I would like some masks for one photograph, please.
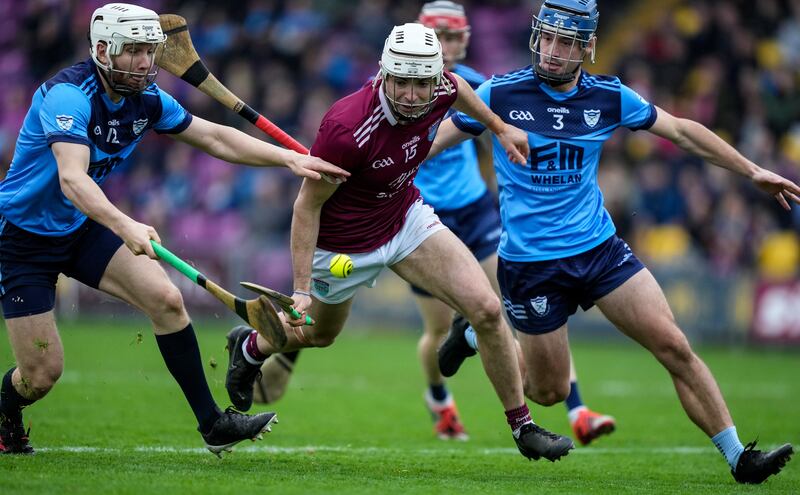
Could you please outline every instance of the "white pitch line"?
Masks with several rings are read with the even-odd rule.
[[[470,452],[488,456],[505,455],[519,455],[518,450],[513,448],[455,449],[451,448],[431,449],[404,449],[392,448],[309,445],[291,447],[269,446],[250,446],[234,448],[235,452],[253,454],[305,454],[320,453],[373,454],[407,454],[429,456],[456,455],[463,455]],[[208,454],[207,449],[199,447],[174,447],[136,446],[129,448],[118,448],[79,446],[61,446],[57,447],[37,447],[36,452],[100,453],[117,454],[133,452],[151,453]],[[707,455],[717,451],[712,447],[680,446],[674,447],[662,447],[579,448],[571,451],[569,455],[610,455],[633,454],[664,454]]]

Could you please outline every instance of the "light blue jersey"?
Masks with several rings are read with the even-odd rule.
[[[511,163],[497,140],[493,137],[493,157],[497,175],[503,228],[498,253],[505,260],[522,262],[552,260],[580,254],[596,247],[615,233],[615,227],[604,205],[603,196],[597,182],[598,165],[603,144],[620,125],[635,130],[649,128],[656,121],[656,108],[614,77],[590,75],[582,71],[577,87],[566,93],[556,92],[536,76],[531,65],[523,69],[501,76],[496,76],[481,85],[476,94],[504,121],[528,132],[531,155],[526,167]],[[452,119],[460,130],[477,134],[484,130],[484,125],[459,112]]]
[[[475,144],[472,139],[445,150],[435,157],[422,163],[414,182],[420,191],[426,203],[430,204],[436,211],[451,211],[459,209],[480,199],[485,193],[487,188],[480,172]],[[457,64],[452,71],[462,77],[475,89],[487,79],[483,75],[464,65]],[[453,114],[452,109],[448,115]]]
[[[113,103],[104,90],[94,63],[89,60],[64,69],[40,86],[35,93],[18,138],[13,159],[6,178],[0,184],[0,215],[13,224],[32,233],[48,236],[64,236],[78,229],[87,218],[63,194],[60,187],[57,163],[49,146],[56,142],[65,142],[86,145],[90,150],[90,162],[87,174],[98,184],[102,184],[109,173],[130,155],[147,130],[152,128],[161,133],[180,133],[189,126],[192,116],[169,95],[153,84],[140,94]]]

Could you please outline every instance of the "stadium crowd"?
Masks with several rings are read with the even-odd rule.
[[[675,114],[699,121],[726,138],[752,160],[797,182],[800,174],[800,0],[721,1],[701,0],[657,3],[647,9],[630,2],[599,3],[603,24],[598,36],[614,50],[600,50],[598,62],[652,102]],[[392,25],[416,18],[421,1],[357,0],[243,0],[234,4],[171,0],[145,0],[138,3],[161,12],[176,12],[186,17],[195,46],[212,72],[241,98],[306,145],[311,145],[321,118],[335,99],[357,88],[377,71],[375,60]],[[649,263],[703,264],[720,275],[759,265],[781,276],[796,271],[800,217],[797,207],[789,214],[736,175],[702,164],[666,142],[642,133],[619,132],[606,146],[600,172],[606,204],[620,232]],[[104,188],[111,200],[139,220],[157,227],[166,244],[182,254],[218,259],[222,265],[237,256],[247,256],[253,278],[280,288],[291,284],[288,242],[291,208],[300,182],[283,169],[256,170],[230,166],[186,146],[166,146],[167,136],[150,136],[123,171],[112,174]],[[0,158],[5,172],[12,159],[16,137],[36,86],[70,61],[88,58],[85,21],[100,0],[32,0],[23,3],[0,1]],[[489,75],[531,63],[526,47],[535,2],[510,1],[464,2],[471,21],[473,40],[467,63]],[[240,128],[257,137],[261,133],[210,98],[169,74],[162,73],[156,81],[196,115]]]

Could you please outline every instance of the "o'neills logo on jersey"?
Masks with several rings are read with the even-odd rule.
[[[509,118],[512,120],[530,121],[534,121],[535,119],[531,112],[529,111],[511,110],[509,113]]]
[[[415,144],[419,142],[421,138],[420,137],[419,135],[415,135],[411,140],[403,144],[401,148],[404,150],[410,146]]]

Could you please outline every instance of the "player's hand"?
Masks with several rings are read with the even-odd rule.
[[[301,154],[294,152],[287,162],[287,166],[296,176],[318,180],[323,177],[329,182],[337,184],[344,182],[350,176],[349,172],[320,158]]]
[[[150,242],[151,239],[160,244],[161,240],[155,229],[151,226],[137,222],[129,218],[128,221],[119,228],[115,233],[119,236],[134,255],[140,255],[144,254],[153,259],[159,259]]]
[[[292,326],[302,326],[306,324],[306,317],[308,310],[311,306],[312,300],[310,296],[304,293],[294,292],[291,296],[295,303],[292,307],[300,314],[300,318],[294,319],[290,313],[286,313],[286,322]]]
[[[499,141],[505,150],[510,161],[519,165],[526,165],[530,151],[527,132],[506,123],[502,132],[496,135]]]
[[[800,205],[800,186],[785,178],[775,173],[765,169],[761,168],[750,179],[761,189],[774,197],[785,210],[791,210],[789,200]]]

